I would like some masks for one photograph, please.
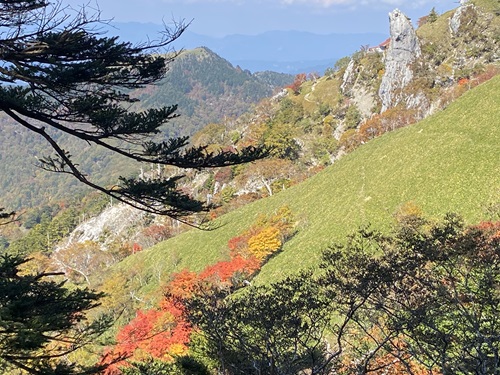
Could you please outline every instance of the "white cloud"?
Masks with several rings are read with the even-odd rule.
[[[384,4],[386,5],[395,6],[418,7],[423,6],[427,4],[433,3],[440,2],[435,0],[422,0],[418,1],[412,0],[361,0],[363,1],[355,0],[279,0],[281,4],[290,5],[299,4],[320,6],[326,8],[337,5],[348,5],[352,6],[365,5],[363,6],[370,5],[375,6]]]
[[[431,4],[447,2],[444,0],[179,0],[160,0],[166,3],[183,3],[187,4],[200,3],[231,3],[240,5],[245,4],[265,3],[269,4],[274,2],[284,5],[309,5],[325,7],[326,8],[338,5],[349,6],[364,6],[369,5],[376,6],[385,5],[410,7],[414,8]]]
[[[281,0],[281,3],[289,5],[298,4],[310,4],[319,5],[325,7],[329,7],[333,5],[346,5],[355,4],[356,2],[357,1],[349,0]]]

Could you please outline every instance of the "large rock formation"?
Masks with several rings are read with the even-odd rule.
[[[393,12],[389,13],[390,27],[390,44],[385,56],[385,70],[379,90],[379,95],[382,102],[382,112],[398,104],[403,98],[402,91],[411,81],[413,77],[413,72],[410,65],[421,55],[420,45],[414,29],[409,18],[396,8]]]

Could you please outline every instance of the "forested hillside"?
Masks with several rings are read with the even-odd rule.
[[[168,130],[171,135],[189,135],[211,123],[217,123],[226,118],[235,118],[248,110],[249,104],[256,103],[262,98],[271,96],[276,90],[289,84],[294,79],[290,75],[271,72],[264,72],[252,74],[237,67],[233,67],[230,63],[206,48],[202,47],[194,50],[183,52],[172,63],[165,78],[159,85],[137,92],[137,96],[141,101],[141,107],[152,107],[166,103],[177,103],[181,117],[173,121]]]
[[[178,112],[180,116],[164,127],[163,137],[190,135],[208,124],[229,121],[246,111],[249,105],[271,95],[276,91],[292,81],[293,77],[287,75],[270,72],[251,74],[231,65],[227,61],[204,48],[190,51],[185,51],[172,62],[168,73],[160,85],[147,87],[133,94],[141,99],[141,107],[137,107],[137,111],[157,105],[178,104]],[[47,156],[51,152],[43,140],[14,123],[2,115],[0,119],[2,128],[2,141],[0,145],[0,206],[15,209],[27,208],[67,201],[89,191],[72,177],[45,172],[37,167],[38,159]],[[130,167],[127,160],[94,147],[87,143],[70,140],[62,134],[57,137],[65,147],[79,151],[73,157],[87,174],[95,176],[96,182],[103,184],[116,180],[118,176],[138,175],[141,171]]]

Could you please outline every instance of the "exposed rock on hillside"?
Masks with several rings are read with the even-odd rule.
[[[353,84],[355,78],[353,72],[354,74],[354,65],[355,67],[354,59],[351,59],[346,69],[345,70],[340,88],[342,92],[342,93],[347,94],[348,92],[348,86]]]
[[[467,10],[474,7],[474,5],[468,3],[468,0],[461,0],[460,3],[460,7],[457,8],[453,15],[450,19],[449,23],[450,31],[452,34],[456,34],[459,32],[462,21],[462,16],[467,13]]]
[[[137,232],[138,228],[147,220],[146,213],[123,204],[117,204],[107,208],[100,214],[78,225],[67,240],[63,247],[66,247],[78,243],[83,243],[89,241],[100,243],[103,247],[117,239],[127,239]]]
[[[367,50],[369,51],[363,51],[353,56],[345,70],[340,87],[340,91],[345,95],[349,97],[356,106],[363,118],[369,118],[373,113],[373,109],[377,107],[377,90],[378,88],[375,77],[377,77],[380,69],[383,69],[382,60],[382,52]]]
[[[403,98],[402,91],[411,81],[413,77],[413,72],[410,65],[421,56],[419,41],[409,18],[396,8],[394,11],[389,14],[390,26],[390,44],[385,57],[385,72],[383,76],[379,92],[382,103],[382,112],[396,105],[401,102]],[[414,105],[418,103],[411,103]]]

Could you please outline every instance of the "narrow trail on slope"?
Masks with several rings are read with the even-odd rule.
[[[311,103],[315,103],[317,102],[310,99],[310,95],[314,93],[315,88],[317,84],[317,82],[314,82],[311,88],[311,92],[307,94],[304,96],[304,100]]]

